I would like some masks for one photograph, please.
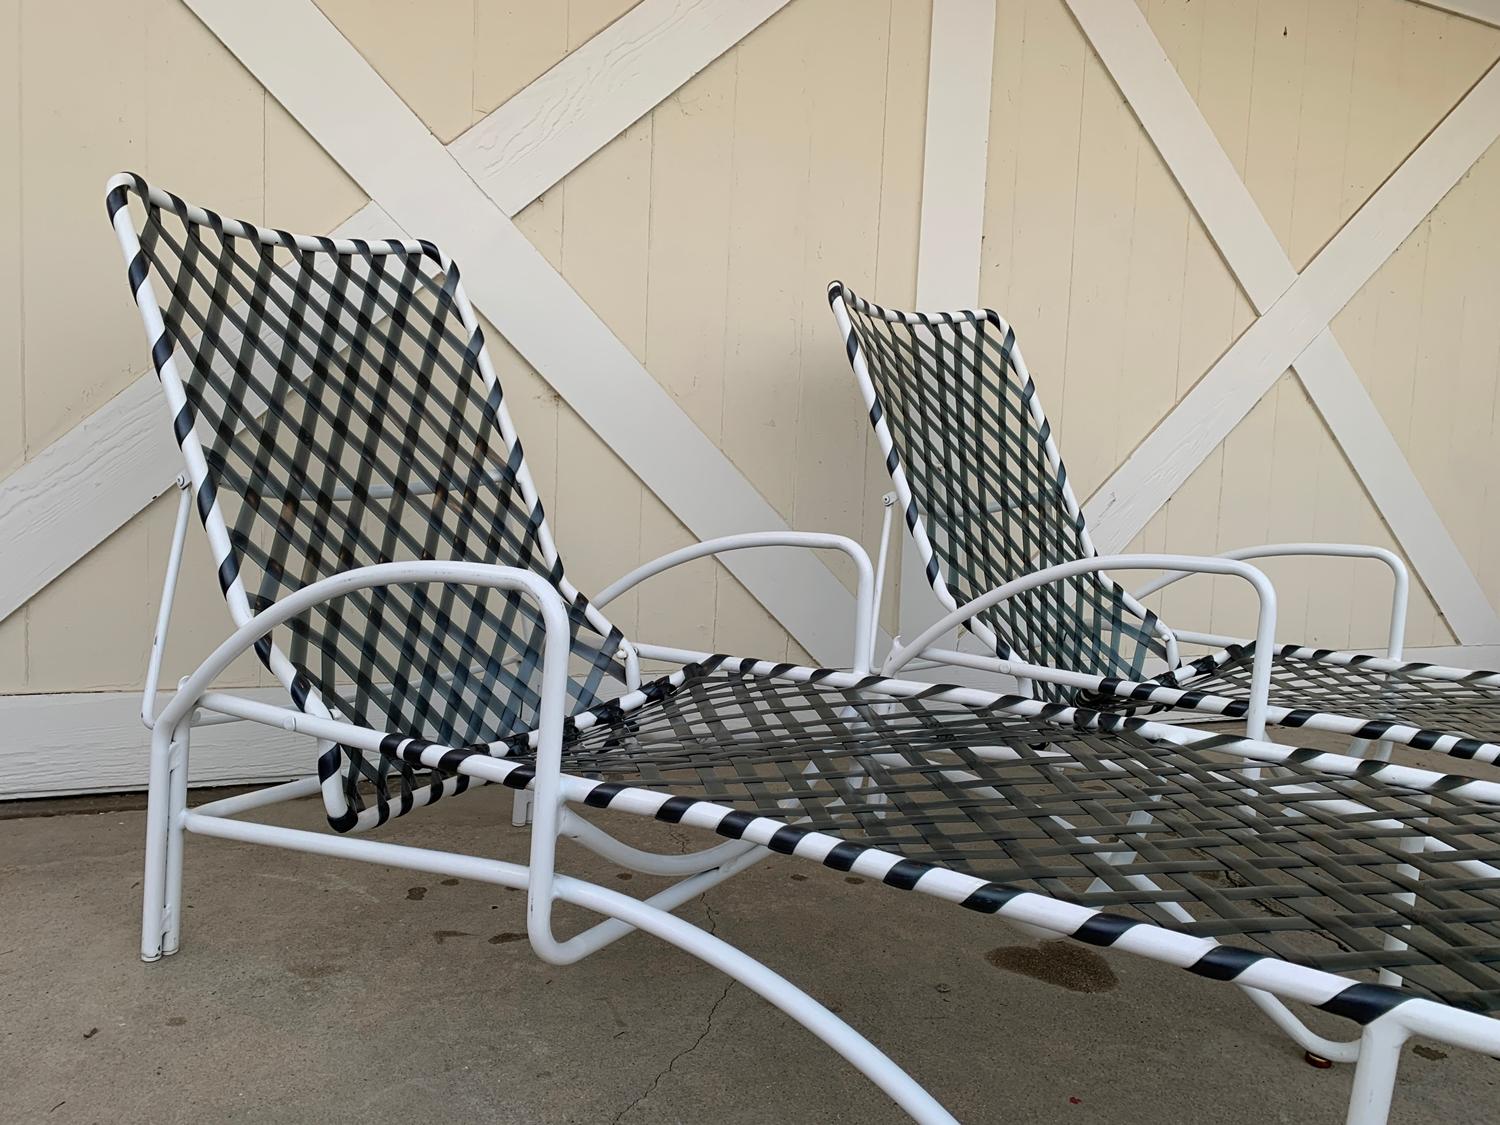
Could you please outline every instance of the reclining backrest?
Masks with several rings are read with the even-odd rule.
[[[923,314],[889,310],[865,301],[835,281],[828,296],[905,517],[938,600],[950,610],[1031,571],[1096,554],[1011,327],[992,310]],[[1100,572],[1058,581],[1020,594],[972,619],[969,629],[1000,656],[1106,676],[1137,678],[1148,655],[1166,653],[1155,633],[1156,618]],[[1064,689],[1038,684],[1044,695],[1059,697]]]
[[[523,567],[549,578],[572,610],[576,705],[593,703],[606,676],[619,676],[620,633],[567,582],[457,267],[428,242],[308,238],[223,218],[123,174],[109,182],[107,206],[127,260],[129,276],[232,619],[237,626],[291,591],[338,572],[385,562],[436,558]],[[259,643],[256,652],[303,710],[448,745],[491,743],[530,726],[537,709],[543,625],[533,605],[512,592],[443,584],[369,589],[334,600]],[[342,829],[377,823],[462,786],[462,779],[421,774],[394,757],[327,745],[318,760],[331,820]]]

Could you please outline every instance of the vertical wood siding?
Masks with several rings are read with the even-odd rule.
[[[521,229],[702,429],[794,527],[845,532],[874,547],[886,482],[824,304],[823,285],[836,275],[893,306],[914,301],[931,4],[915,0],[795,0],[518,215]],[[66,5],[0,0],[0,400],[0,473],[13,470],[130,382],[145,356],[98,197],[106,174],[126,166],[221,210],[295,230],[329,230],[365,203],[364,195],[178,0],[126,0],[92,6],[86,37]],[[1000,0],[997,11],[980,296],[1015,322],[1082,496],[1097,488],[1253,319],[1251,307],[1061,0]],[[1152,28],[1295,265],[1304,266],[1500,53],[1500,33],[1406,0],[1141,0]],[[1500,155],[1489,153],[1334,320],[1334,332],[1490,598],[1500,601],[1500,455],[1494,422],[1500,339]],[[1288,372],[1142,531],[1131,549],[1207,552],[1283,538],[1393,541],[1296,377]],[[320,0],[324,11],[440,139],[451,140],[630,7],[629,0],[444,0],[431,4]],[[164,497],[0,625],[0,692],[129,688],[139,683],[174,504]],[[690,541],[682,525],[494,331],[496,362],[575,582],[594,590],[638,562]],[[704,561],[634,593],[613,611],[623,627],[663,642],[802,659],[781,628],[719,565]],[[1383,635],[1384,577],[1356,563],[1267,563],[1282,590],[1282,635],[1329,645],[1375,645]],[[221,636],[227,620],[197,535],[192,538],[167,676],[181,675]],[[1166,615],[1219,631],[1245,630],[1253,608],[1236,584],[1198,581],[1164,595]],[[1429,597],[1416,591],[1408,643],[1454,643]],[[245,661],[229,680],[254,685],[261,674]]]

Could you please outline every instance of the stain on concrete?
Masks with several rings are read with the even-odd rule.
[[[1448,1056],[1447,1052],[1431,1047],[1419,1044],[1413,1047],[1414,1053],[1422,1058],[1435,1061],[1446,1059]]]
[[[792,881],[796,881],[800,882],[808,879],[807,875],[800,873],[793,873],[790,877]]]
[[[86,1032],[81,1036],[85,1039],[89,1039],[98,1034],[99,1028],[93,1027]]]
[[[178,1016],[172,1016],[167,1018],[165,1022],[167,1026],[177,1027],[186,1025],[187,1021],[186,1017]]]
[[[1118,979],[1106,960],[1098,954],[1065,939],[1032,945],[1003,946],[993,949],[985,955],[987,961],[996,968],[1026,976],[1080,993],[1097,993],[1111,990],[1118,986]]]
[[[452,886],[459,885],[460,881],[458,878],[446,878],[440,881],[442,886]]]
[[[856,876],[846,876],[845,879],[846,883],[857,885],[862,884],[865,882],[864,878]]]
[[[473,936],[471,932],[444,929],[432,931],[434,939],[439,945],[451,938]]]
[[[503,944],[516,942],[525,940],[527,935],[524,933],[507,931],[499,933],[488,939],[488,943],[493,944]]]
[[[427,888],[423,886],[415,886],[408,889],[406,898],[411,901],[421,901],[427,893]]]
[[[633,878],[633,874],[629,872],[617,872],[616,878],[623,881],[628,881]]]

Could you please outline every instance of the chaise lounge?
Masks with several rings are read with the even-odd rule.
[[[1043,932],[1158,960],[1239,987],[1306,1046],[1357,1066],[1348,1120],[1363,1125],[1386,1120],[1402,1043],[1415,1034],[1500,1056],[1500,909],[1500,784],[1176,727],[1063,702],[872,676],[873,570],[857,544],[828,534],[749,535],[702,544],[638,568],[591,601],[568,582],[457,267],[429,242],[310,238],[220,217],[126,174],[111,179],[106,199],[185,468],[143,715],[152,728],[141,953],[150,962],[179,949],[186,836],[212,836],[524,888],[529,943],[543,960],[565,965],[640,929],[697,955],[779,1006],[855,1065],[917,1121],[952,1121],[939,1102],[862,1036],[783,977],[670,911],[773,853],[827,866]],[[771,543],[845,552],[859,574],[849,670],[808,668],[634,642],[608,621],[607,606],[625,590],[683,560]],[[531,826],[526,864],[380,842],[368,834],[487,782],[515,790]],[[309,738],[307,777],[190,808],[187,793],[195,726],[245,721]],[[156,714],[151,705],[184,542],[195,513],[206,533],[233,630]],[[644,901],[557,870],[557,840],[566,837],[625,867],[678,880]],[[644,852],[609,834],[616,817],[646,817],[700,831],[700,850]],[[289,695],[281,707],[216,689],[213,682],[235,658],[251,651]],[[304,796],[323,801],[329,833],[258,823],[249,813]],[[1311,1005],[1351,1020],[1357,1038],[1335,1043],[1303,1030],[1287,1004]],[[582,905],[604,920],[571,937],[554,932],[555,903]],[[1248,563],[1219,560],[1207,568],[1267,588]],[[675,665],[666,675],[643,675],[646,660]],[[1167,569],[1196,562],[1162,555]]]

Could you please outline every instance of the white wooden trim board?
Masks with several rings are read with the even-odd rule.
[[[996,13],[996,0],[934,0],[932,13],[915,301],[920,309],[969,309],[978,305],[985,204]],[[903,635],[914,636],[943,614],[925,578],[919,556],[909,536],[902,534],[898,617]]]
[[[33,798],[81,793],[144,790],[147,781],[149,733],[139,717],[141,693],[101,692],[6,697],[0,700],[0,717],[7,735],[0,743],[0,799]],[[247,723],[233,723],[195,729],[192,738],[192,783],[196,786],[284,780],[315,771],[316,748],[309,738]],[[279,688],[235,689],[234,694],[277,705],[287,704],[286,692]],[[164,705],[170,694],[161,692],[158,707]]]
[[[1417,3],[1493,26],[1500,27],[1500,0],[1415,0]]]

